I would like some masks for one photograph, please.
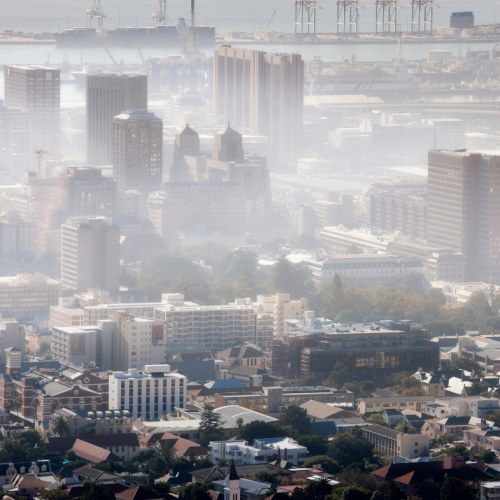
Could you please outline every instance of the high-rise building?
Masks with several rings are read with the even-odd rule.
[[[483,280],[489,283],[500,284],[500,205],[498,201],[500,196],[500,157],[487,151],[475,151],[459,150],[455,151],[429,151],[428,202],[428,242],[465,254],[465,275],[467,280]]]
[[[90,288],[99,288],[109,291],[119,290],[119,260],[120,250],[119,243],[120,237],[119,228],[113,225],[112,220],[103,216],[91,217],[69,217],[62,228],[61,263],[61,277],[64,289],[80,291],[85,291]]]
[[[5,76],[5,105],[11,107],[17,107],[29,112],[31,120],[31,147],[37,149],[44,149],[54,153],[59,153],[60,145],[60,70],[46,66],[5,66],[4,72]],[[32,153],[32,167],[36,168],[36,156]]]
[[[21,179],[25,170],[30,170],[33,159],[33,149],[31,146],[31,121],[29,112],[18,107],[13,108],[5,106],[4,101],[0,99],[0,163],[5,164],[6,168],[10,170],[16,178]]]
[[[87,109],[87,165],[113,165],[113,121],[114,117],[129,109],[147,109],[147,76],[136,74],[131,75],[91,75],[87,77],[86,97]]]
[[[114,117],[114,143],[113,174],[120,191],[136,190],[142,193],[148,193],[160,188],[162,181],[163,135],[162,120],[144,109],[132,109]]]
[[[13,257],[16,256],[31,254],[34,256],[35,246],[35,232],[33,223],[21,219],[18,211],[10,211],[0,216],[0,255]]]
[[[303,110],[304,66],[301,56],[297,54],[277,54],[245,49],[236,49],[220,44],[214,54],[214,114],[225,118],[244,134],[269,136],[269,144],[273,153],[280,161],[294,163],[300,155],[302,142]]]

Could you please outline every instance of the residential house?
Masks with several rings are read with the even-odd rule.
[[[0,487],[11,483],[14,477],[19,474],[24,474],[34,472],[41,472],[43,473],[51,471],[49,460],[37,460],[39,461],[31,462],[7,463],[0,464]]]
[[[192,456],[196,458],[202,458],[207,457],[209,453],[207,448],[187,439],[184,439],[169,433],[154,433],[140,438],[139,437],[140,446],[141,448],[152,449],[158,448],[163,443],[167,443],[172,449],[177,457],[184,457],[188,458]]]
[[[294,475],[290,471],[284,468],[273,465],[264,461],[264,462],[251,465],[236,465],[236,469],[240,478],[250,478],[261,472],[265,472],[275,477],[279,475],[289,477]],[[220,466],[216,465],[213,467],[192,471],[191,474],[193,483],[198,482],[202,482],[208,479],[216,481],[225,479],[229,471],[229,466]]]
[[[431,404],[426,406],[424,411],[428,414],[440,418],[448,416],[473,416],[479,418],[488,413],[500,411],[500,401],[496,398],[486,398],[478,396],[471,396],[469,397],[457,397],[446,399],[437,399]]]
[[[105,461],[110,462],[121,462],[124,460],[112,452],[106,449],[84,441],[77,439],[71,449],[76,455],[80,459],[89,462],[93,464],[98,464]]]
[[[92,468],[90,465],[88,465],[74,470],[74,474],[77,479],[81,482],[88,481],[101,484],[118,484],[125,485],[125,480],[122,476],[118,475]]]
[[[448,434],[453,436],[456,441],[462,441],[464,437],[464,431],[475,427],[477,423],[482,423],[480,418],[467,416],[459,417],[454,417],[450,416],[440,419],[428,420],[422,428],[422,432],[428,434],[431,440],[436,440],[441,434]]]
[[[401,421],[404,420],[404,415],[399,411],[395,409],[386,408],[382,413],[383,418],[384,422],[388,424],[391,428],[392,427],[396,425]]]
[[[446,396],[446,391],[449,385],[449,380],[452,378],[462,379],[463,375],[463,370],[441,370],[433,372],[427,372],[423,371],[419,368],[417,372],[413,374],[413,377],[420,381],[422,388],[426,390],[428,393],[441,398]]]
[[[491,449],[496,455],[500,456],[500,427],[495,426],[485,420],[481,420],[475,427],[471,427],[463,431],[463,440],[466,445],[470,447],[474,446],[483,449]]]

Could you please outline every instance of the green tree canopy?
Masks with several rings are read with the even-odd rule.
[[[338,463],[340,466],[345,467],[351,463],[356,462],[364,463],[365,459],[369,461],[373,460],[373,452],[374,446],[370,442],[363,438],[358,438],[349,434],[343,433],[336,435],[329,445],[328,456]]]
[[[199,430],[201,434],[200,444],[207,446],[212,441],[217,441],[222,440],[224,436],[221,421],[221,415],[215,411],[213,405],[209,404],[206,404],[200,420]]]
[[[280,424],[285,425],[291,425],[292,429],[296,430],[301,434],[309,434],[311,426],[311,420],[308,415],[307,410],[300,407],[296,405],[289,405],[286,409],[280,416]]]
[[[440,500],[472,500],[474,497],[472,490],[461,480],[455,477],[447,477],[442,485],[440,489]]]
[[[333,460],[329,457],[325,455],[318,455],[314,456],[310,456],[301,466],[305,468],[310,468],[317,464],[321,465],[322,469],[326,472],[330,474],[336,474],[340,472],[341,468],[338,463]]]
[[[247,441],[251,447],[255,439],[259,439],[283,437],[287,435],[286,431],[274,423],[269,423],[262,421],[253,421],[243,426],[236,431],[236,438]]]

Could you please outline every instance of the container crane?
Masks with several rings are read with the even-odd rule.
[[[103,18],[107,16],[105,15],[102,7],[101,0],[93,0],[93,6],[87,10],[87,29],[91,29],[92,20],[94,17],[98,19],[98,29],[97,31],[99,35],[103,35]]]
[[[38,157],[38,177],[37,181],[38,213],[37,241],[39,250],[42,246],[42,235],[44,232],[42,228],[44,221],[44,205],[43,186],[42,182],[43,176],[43,156],[47,155],[64,159],[66,158],[62,155],[54,153],[41,149],[35,149],[34,152]]]
[[[168,25],[168,17],[166,13],[166,0],[159,0],[159,10],[154,13],[152,17],[153,21],[153,27],[157,27],[160,25],[164,25],[164,26]]]

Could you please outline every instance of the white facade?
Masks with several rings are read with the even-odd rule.
[[[187,400],[187,378],[183,375],[176,373],[170,373],[170,367],[167,363],[159,365],[147,365],[142,373],[136,369],[129,369],[127,373],[121,372],[111,373],[109,377],[109,407],[124,410],[128,410],[133,420],[143,417],[147,420],[158,419],[163,415],[173,412],[177,408],[185,409]]]
[[[473,397],[463,397],[436,399],[434,404],[425,405],[425,413],[435,416],[437,418],[442,418],[450,416],[457,417],[471,416],[479,418],[488,413],[500,411],[500,407],[499,400],[495,398]]]
[[[444,281],[456,283],[462,283],[465,279],[465,259],[463,253],[451,253],[443,254],[434,252],[429,258],[427,262],[427,279],[430,281]]]
[[[219,459],[234,460],[236,465],[249,465],[265,463],[270,456],[277,455],[281,460],[286,460],[297,467],[308,459],[308,452],[307,448],[300,445],[291,438],[268,438],[266,439],[254,439],[254,446],[249,446],[247,441],[242,440],[210,442],[209,448],[212,462],[216,463]]]
[[[481,483],[481,491],[480,500],[497,500],[500,496],[500,481],[486,481]]]
[[[27,252],[34,253],[35,249],[35,231],[32,223],[21,219],[19,211],[9,211],[0,218],[0,254],[13,256],[22,253]]]

